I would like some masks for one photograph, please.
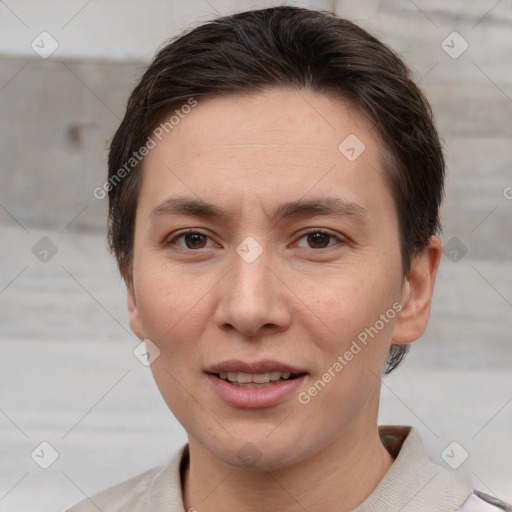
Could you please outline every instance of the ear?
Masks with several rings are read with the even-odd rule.
[[[412,261],[410,273],[403,286],[401,303],[403,307],[398,315],[392,337],[392,343],[400,345],[409,343],[417,339],[425,332],[431,312],[431,305],[435,282],[442,253],[442,244],[438,236],[432,236],[429,240],[429,245]]]
[[[119,269],[127,288],[127,304],[131,331],[141,340],[145,339],[142,332],[142,326],[138,308],[134,284],[133,273],[131,272],[127,272],[126,269],[120,267]]]

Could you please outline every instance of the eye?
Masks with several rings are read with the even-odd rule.
[[[173,245],[177,245],[182,248],[187,249],[195,250],[196,249],[203,249],[206,245],[206,240],[209,238],[206,234],[190,229],[185,232],[179,234],[173,238],[164,242],[165,246]],[[185,242],[185,246],[177,244],[176,241],[183,238]]]
[[[175,245],[184,249],[195,250],[207,247],[206,243],[209,236],[199,231],[189,229],[164,242],[165,246]],[[300,239],[306,238],[310,248],[317,249],[322,249],[330,247],[336,244],[330,244],[329,241],[337,241],[342,243],[342,240],[338,237],[321,229],[316,228],[308,231],[301,236]],[[176,242],[183,238],[185,246]]]
[[[311,244],[309,248],[324,249],[322,248],[332,247],[329,244],[330,239],[334,239],[338,241],[338,242],[342,242],[342,240],[336,236],[332,234],[321,229],[312,229],[302,235],[300,239],[307,237],[308,244]]]

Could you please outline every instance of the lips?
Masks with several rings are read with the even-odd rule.
[[[266,360],[254,362],[249,362],[237,360],[228,360],[209,366],[205,371],[209,381],[220,398],[229,405],[239,408],[251,408],[270,407],[278,404],[294,394],[303,383],[308,374],[303,368],[272,360]]]

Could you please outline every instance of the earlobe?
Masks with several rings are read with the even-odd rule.
[[[429,245],[418,255],[414,259],[411,265],[411,269],[407,279],[404,283],[402,294],[402,309],[398,315],[392,337],[392,344],[406,344],[418,339],[425,331],[429,320],[434,287],[442,252],[442,245],[440,239],[436,236],[432,236],[429,241]]]
[[[127,291],[127,304],[129,317],[129,321],[130,327],[132,331],[140,340],[144,339],[138,307],[133,278],[128,277],[125,272],[121,272],[126,285]]]

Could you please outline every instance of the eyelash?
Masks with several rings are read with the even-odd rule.
[[[194,234],[198,234],[205,237],[210,238],[208,235],[200,231],[192,229],[186,231],[178,234],[171,240],[167,240],[164,242],[164,246],[167,247],[172,245],[176,245],[175,241],[187,235]],[[335,235],[331,233],[320,228],[313,228],[303,233],[300,237],[299,240],[309,235],[314,234],[320,233],[338,241],[340,243],[344,243],[344,241]],[[197,252],[204,248],[196,249],[180,248],[188,251],[192,251]],[[330,248],[334,246],[326,246],[328,247],[317,249],[319,248],[309,248],[315,250],[325,250]]]

